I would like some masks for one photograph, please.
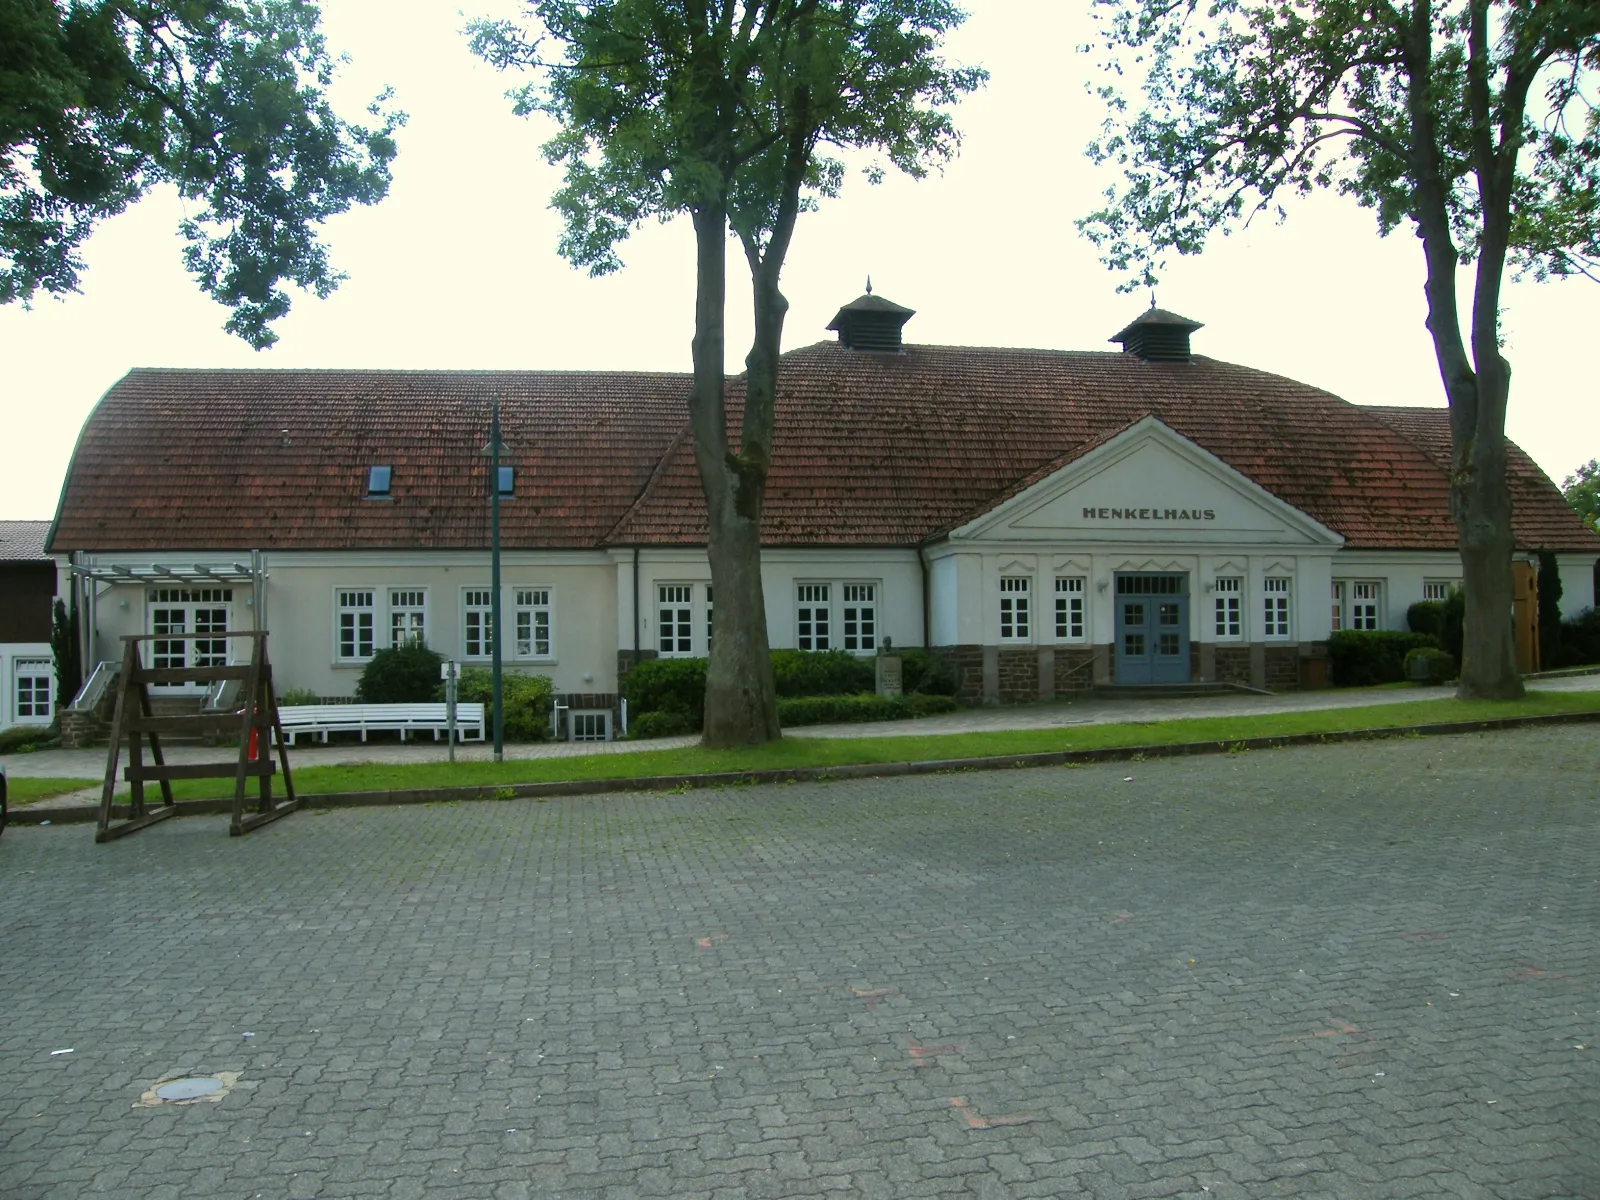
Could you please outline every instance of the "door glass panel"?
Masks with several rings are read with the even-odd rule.
[[[1163,632],[1158,635],[1158,654],[1165,656],[1177,656],[1180,652],[1180,634],[1169,632]]]
[[[1133,626],[1142,626],[1145,622],[1145,606],[1141,603],[1124,603],[1124,625]]]
[[[186,666],[186,642],[180,638],[169,639],[160,637],[152,643],[152,669],[182,668]],[[160,635],[185,633],[187,612],[181,608],[171,609],[154,609],[152,615],[152,633]]]
[[[1124,654],[1132,659],[1145,656],[1145,636],[1141,633],[1125,633],[1124,638]]]
[[[1172,603],[1163,603],[1158,606],[1159,624],[1163,626],[1175,626],[1179,624],[1179,605]]]

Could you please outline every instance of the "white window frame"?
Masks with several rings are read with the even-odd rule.
[[[841,646],[845,651],[859,655],[876,653],[878,641],[879,586],[876,582],[852,581],[840,584],[841,630]]]
[[[377,647],[377,597],[382,588],[372,585],[337,586],[333,593],[333,660],[336,665],[364,664],[370,660]],[[346,654],[345,619],[346,613],[353,617],[350,623],[352,654]],[[366,615],[365,653],[361,653],[363,645],[361,615]],[[366,596],[366,604],[356,602],[362,596]]]
[[[1216,576],[1213,582],[1214,599],[1212,628],[1214,641],[1231,642],[1242,641],[1245,635],[1243,598],[1244,592],[1242,575]]]
[[[1023,644],[1032,642],[1032,615],[1031,611],[1032,577],[1026,574],[1001,575],[999,582],[999,640],[1003,643]]]
[[[1293,622],[1293,589],[1291,576],[1273,575],[1262,579],[1262,590],[1263,640],[1274,641],[1292,640]]]
[[[1347,600],[1348,585],[1346,580],[1337,579],[1332,581],[1331,588],[1331,632],[1341,632],[1345,627],[1347,618],[1345,608]]]
[[[696,650],[694,635],[694,584],[680,581],[663,581],[655,583],[655,647],[659,656],[665,658],[694,657]],[[667,621],[662,620],[664,614],[669,614]],[[669,645],[662,639],[671,639]]]
[[[1081,643],[1087,641],[1087,596],[1086,577],[1078,575],[1059,575],[1054,578],[1053,589],[1054,601],[1053,628],[1055,641],[1065,643]]]
[[[527,661],[553,661],[555,657],[554,589],[546,585],[514,585],[512,589],[512,621],[514,658]],[[543,650],[539,649],[542,638]]]
[[[50,658],[20,657],[13,662],[11,721],[21,726],[49,725],[55,714],[57,701],[54,668]],[[24,714],[24,680],[29,682],[27,705],[29,711]],[[39,681],[43,686],[43,712],[40,711]]]
[[[1444,602],[1448,600],[1451,593],[1461,587],[1461,579],[1425,579],[1423,585],[1423,600],[1427,602]]]
[[[713,585],[707,583],[704,587],[704,615],[705,649],[708,656],[714,632],[714,608]]]
[[[824,651],[836,648],[833,639],[834,627],[832,605],[835,585],[830,581],[797,581],[795,585],[795,647],[807,651]]]
[[[1344,628],[1356,631],[1378,631],[1385,628],[1384,611],[1384,581],[1371,579],[1353,580],[1339,581],[1346,584],[1346,604]]]
[[[429,619],[426,587],[403,586],[386,586],[384,590],[387,601],[387,638],[386,645],[390,648],[399,648],[414,639],[424,646],[429,644]],[[403,621],[397,629],[396,617],[410,617],[415,619]],[[397,639],[396,634],[400,632],[403,627],[406,636]]]
[[[461,603],[460,634],[463,660],[480,662],[493,659],[493,589],[486,585],[475,586],[466,586],[461,589]],[[471,649],[474,638],[473,628],[476,623],[478,650],[475,654]]]

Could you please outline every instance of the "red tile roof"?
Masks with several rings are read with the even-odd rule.
[[[490,398],[500,393],[506,464],[516,468],[515,497],[501,504],[504,545],[568,548],[596,546],[634,501],[684,421],[688,383],[683,375],[614,373],[134,370],[110,389],[89,418],[69,471],[52,546],[59,550],[275,548],[313,549],[486,547],[489,535],[487,442]],[[391,498],[367,498],[368,467],[393,466]]]
[[[704,544],[705,511],[686,429],[687,376],[611,373],[139,370],[115,385],[90,417],[70,470],[53,544],[56,550],[466,548],[487,545],[487,403],[499,391],[518,495],[503,507],[504,545],[541,548]],[[1451,549],[1457,544],[1438,447],[1387,417],[1282,377],[1202,358],[1190,363],[1147,363],[1127,354],[912,346],[903,354],[861,354],[826,341],[785,354],[778,393],[774,455],[763,531],[767,545],[916,545],[972,518],[1149,413],[1293,506],[1342,533],[1351,547]],[[1551,549],[1600,552],[1600,546],[1537,467],[1518,450],[1512,455],[1519,535]],[[366,498],[367,467],[394,466],[391,500]],[[730,379],[730,425],[737,430],[744,382]]]

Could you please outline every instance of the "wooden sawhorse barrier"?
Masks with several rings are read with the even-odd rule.
[[[296,810],[300,806],[294,792],[267,651],[265,630],[206,634],[206,638],[252,639],[249,664],[169,668],[145,667],[140,651],[141,644],[158,640],[179,640],[171,635],[123,636],[124,652],[115,704],[96,839],[96,843],[113,840],[171,816],[177,811],[171,787],[172,779],[235,778],[230,836],[239,836]],[[149,686],[242,680],[234,711],[153,716]],[[196,735],[232,731],[238,733],[238,761],[167,766],[161,746],[160,735]],[[130,785],[127,819],[113,824],[118,762],[125,738],[130,760],[123,777]],[[259,780],[259,798],[255,813],[245,813],[246,780],[252,776]],[[271,756],[274,746],[282,769],[285,800],[273,800],[271,779],[278,769]],[[144,792],[146,782],[160,783],[161,804],[147,808]],[[153,763],[144,763],[143,740],[147,737]],[[252,742],[260,748],[252,757]]]

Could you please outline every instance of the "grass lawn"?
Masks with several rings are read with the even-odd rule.
[[[1071,751],[1396,727],[1424,724],[1600,710],[1600,692],[1543,692],[1509,702],[1441,700],[1266,715],[1176,719],[1144,723],[1093,725],[1041,730],[1000,730],[971,733],[847,739],[794,738],[758,748],[711,751],[699,747],[577,757],[493,762],[328,765],[293,769],[296,791],[304,794],[696,774],[873,763],[954,759],[1067,750]],[[173,784],[180,800],[232,796],[230,780],[193,780]],[[13,784],[55,789],[54,794],[85,785],[79,780],[13,780]]]
[[[8,778],[7,804],[13,808],[20,808],[34,802],[95,786],[99,780],[78,778]]]

